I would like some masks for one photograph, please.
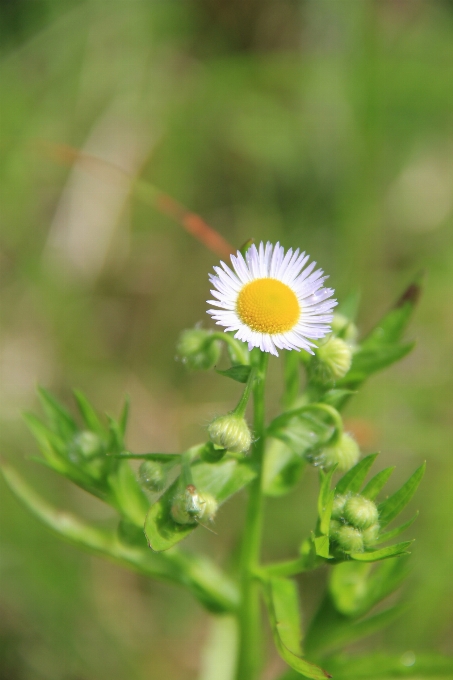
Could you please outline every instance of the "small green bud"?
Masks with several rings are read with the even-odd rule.
[[[215,463],[219,461],[223,458],[226,453],[226,449],[221,448],[217,447],[211,442],[207,442],[200,453],[200,457],[204,462],[211,463]]]
[[[351,367],[352,355],[352,351],[348,344],[343,339],[335,337],[330,337],[327,341],[321,344],[316,351],[316,357],[315,374],[317,378],[326,381],[335,381],[345,376]]]
[[[366,549],[373,548],[377,541],[379,536],[380,528],[378,523],[377,523],[370,526],[362,531],[363,542]]]
[[[212,332],[198,328],[184,330],[180,336],[177,345],[177,353],[190,370],[207,370],[216,365],[219,360],[221,351],[221,342],[212,338]]]
[[[358,552],[362,552],[364,547],[363,542],[362,533],[357,529],[351,526],[343,525],[338,530],[336,534],[335,539],[341,549],[345,552],[355,553]]]
[[[360,529],[366,529],[376,523],[378,519],[378,511],[374,502],[366,498],[359,495],[351,496],[347,501],[344,508],[344,518],[353,526]]]
[[[215,418],[208,427],[208,431],[211,441],[217,446],[223,449],[236,453],[244,453],[248,451],[252,442],[252,436],[249,428],[244,418],[233,413],[229,413]]]
[[[174,499],[174,502],[171,508],[171,515],[175,522],[182,524],[195,524],[198,517],[201,517],[203,510],[203,502],[195,486],[191,485],[188,485],[185,490]]]
[[[211,494],[207,493],[203,493],[200,497],[201,501],[201,513],[199,519],[211,521],[213,520],[217,512],[218,508],[218,503],[216,499]]]
[[[328,447],[323,450],[318,458],[320,464],[326,468],[330,468],[337,464],[337,471],[347,471],[357,463],[360,455],[360,451],[358,446],[354,439],[347,433],[343,433],[339,442],[332,446]]]
[[[351,321],[345,316],[336,312],[331,323],[332,333],[340,337],[349,343],[353,343],[356,341],[358,334],[358,330],[355,324]]]
[[[330,522],[329,529],[329,533],[332,538],[335,539],[337,538],[338,532],[343,525],[341,522],[333,518]]]
[[[168,463],[161,463],[151,460],[147,460],[140,465],[139,472],[139,481],[142,486],[150,491],[155,492],[163,490],[167,482],[168,478],[169,468]]]
[[[345,505],[349,497],[348,495],[338,494],[334,498],[331,515],[332,519],[337,520],[342,519]]]
[[[81,431],[76,434],[70,444],[69,443],[68,454],[69,458],[74,462],[78,463],[84,460],[86,461],[101,455],[104,453],[104,446],[102,440],[94,433],[90,431]]]

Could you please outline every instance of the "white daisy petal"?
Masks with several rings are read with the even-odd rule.
[[[209,274],[213,299],[207,302],[215,308],[207,310],[213,320],[227,331],[234,332],[237,339],[247,343],[249,348],[258,347],[261,351],[277,355],[280,349],[313,352],[314,341],[321,338],[331,331],[332,309],[337,303],[332,297],[334,289],[322,287],[327,277],[321,269],[316,269],[315,261],[307,265],[309,257],[298,249],[285,251],[279,243],[275,244],[261,242],[258,247],[253,243],[244,256],[238,251],[236,255],[231,255],[232,269],[223,262],[214,268],[215,274]]]

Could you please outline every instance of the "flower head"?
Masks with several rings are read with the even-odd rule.
[[[214,267],[216,274],[209,277],[215,289],[211,291],[215,299],[208,302],[218,308],[207,310],[219,326],[224,326],[226,331],[235,331],[235,338],[248,343],[249,348],[258,347],[263,351],[278,355],[278,349],[298,350],[303,349],[313,354],[314,340],[319,339],[330,333],[331,311],[336,304],[331,298],[334,289],[322,287],[326,277],[320,269],[314,271],[316,262],[306,266],[309,256],[289,249],[285,255],[284,248],[278,243],[274,246],[268,242],[265,246],[262,241],[258,248],[252,244],[244,257],[239,250],[236,256],[231,255],[232,269],[222,262],[220,267]]]

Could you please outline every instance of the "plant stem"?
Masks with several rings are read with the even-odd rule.
[[[258,475],[249,488],[249,497],[244,531],[241,558],[241,601],[239,613],[239,651],[236,676],[236,680],[256,680],[261,664],[261,637],[259,588],[255,574],[259,566],[261,542],[263,511],[262,484],[262,463],[264,448],[264,399],[265,379],[268,360],[268,354],[259,352],[256,363],[256,372],[253,388],[254,410],[254,434],[256,439],[252,451],[252,459],[258,467]]]

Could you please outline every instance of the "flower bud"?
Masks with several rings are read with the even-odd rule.
[[[335,313],[332,320],[331,325],[332,331],[335,335],[340,337],[349,343],[353,343],[356,341],[358,334],[358,330],[355,324],[351,321],[345,316],[339,313]]]
[[[351,526],[343,525],[336,531],[335,539],[341,549],[345,552],[355,553],[358,552],[362,552],[364,547],[363,542],[362,533],[357,529]]]
[[[330,337],[327,341],[323,343],[317,348],[316,352],[315,377],[325,382],[330,381],[335,381],[345,376],[351,367],[352,355],[352,350],[343,339],[335,337]]]
[[[195,524],[197,520],[203,513],[203,502],[194,485],[188,485],[185,490],[174,499],[174,502],[171,508],[171,515],[174,521],[180,524]]]
[[[248,451],[252,442],[252,436],[249,428],[244,418],[233,413],[229,413],[225,415],[215,418],[208,427],[208,431],[211,441],[217,446],[223,449],[236,453],[244,453]]]
[[[210,493],[204,493],[200,495],[201,501],[201,513],[199,519],[211,521],[213,520],[217,512],[218,507],[218,503],[216,499]]]
[[[349,497],[348,495],[338,494],[334,498],[331,515],[332,519],[337,520],[342,519],[345,505]]]
[[[363,542],[366,549],[369,549],[374,547],[378,539],[379,535],[380,528],[378,523],[377,523],[370,526],[362,531]]]
[[[344,518],[353,526],[360,529],[366,529],[376,523],[378,519],[378,511],[374,502],[360,495],[352,496],[347,500],[344,509]]]
[[[155,492],[163,490],[167,482],[168,478],[169,468],[168,463],[161,463],[151,460],[146,460],[140,465],[139,472],[139,481],[141,485],[150,491]]]
[[[347,433],[343,433],[341,436],[340,441],[333,445],[325,448],[323,450],[318,458],[320,464],[326,468],[330,468],[337,464],[337,471],[347,471],[357,463],[360,455],[360,451],[358,446],[354,439]]]
[[[84,460],[86,461],[101,455],[104,453],[104,446],[102,441],[98,435],[90,431],[81,431],[76,434],[69,446],[68,451],[68,456],[73,462],[78,463]]]
[[[177,353],[190,370],[207,370],[215,366],[220,357],[221,349],[221,343],[217,340],[212,340],[212,332],[199,328],[184,330],[180,336],[177,345]]]
[[[329,529],[329,533],[332,538],[335,539],[337,538],[338,532],[343,525],[341,522],[333,518],[330,522]]]

